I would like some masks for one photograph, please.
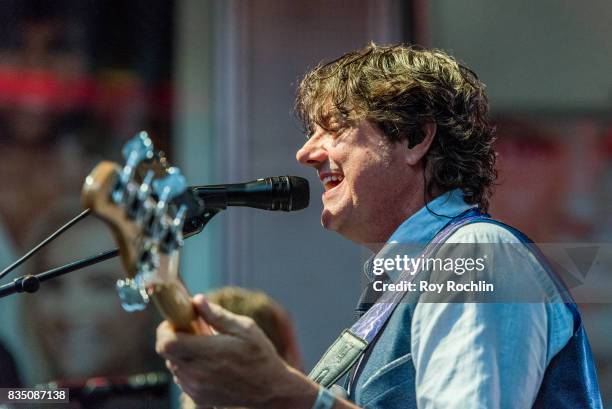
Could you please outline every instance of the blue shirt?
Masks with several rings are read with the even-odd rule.
[[[546,369],[551,360],[565,345],[573,334],[573,315],[561,299],[550,278],[541,265],[525,247],[521,257],[499,255],[486,271],[488,282],[515,280],[534,280],[530,285],[543,287],[547,294],[553,294],[549,302],[535,303],[417,303],[413,307],[398,308],[396,320],[391,319],[370,356],[366,361],[356,382],[355,401],[362,406],[375,409],[404,409],[414,407],[414,401],[419,409],[486,408],[529,408],[533,405]],[[389,239],[387,243],[428,243],[449,220],[469,209],[460,190],[454,190],[437,198],[401,224]],[[489,223],[475,223],[462,227],[447,239],[446,243],[509,243],[520,249],[520,240],[503,227]],[[409,321],[409,334],[401,335],[401,325]],[[377,397],[365,391],[374,387],[381,389]],[[399,387],[406,389],[406,393],[389,393]],[[396,281],[398,277],[389,272],[391,281]]]

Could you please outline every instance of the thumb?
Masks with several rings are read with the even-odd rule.
[[[198,314],[211,326],[220,333],[230,335],[238,336],[244,333],[251,326],[252,322],[250,318],[232,313],[216,304],[208,302],[202,294],[198,294],[193,297],[193,303]]]

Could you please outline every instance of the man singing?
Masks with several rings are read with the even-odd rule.
[[[253,321],[230,313],[196,295],[193,302],[202,318],[216,329],[219,335],[203,337],[173,332],[168,322],[159,325],[157,347],[182,390],[201,408],[236,406],[272,409],[317,409],[370,408],[374,409],[441,408],[601,408],[601,403],[591,355],[577,309],[544,260],[531,251],[523,234],[485,216],[495,176],[492,126],[488,119],[488,104],[484,89],[474,72],[441,51],[401,46],[382,47],[372,44],[361,50],[349,53],[308,73],[299,86],[296,108],[308,131],[308,140],[297,153],[297,161],[316,170],[324,186],[322,226],[370,249],[379,258],[395,244],[422,244],[423,252],[433,248],[433,243],[496,243],[512,245],[514,254],[498,254],[478,278],[502,288],[520,284],[546,293],[546,301],[528,302],[432,302],[425,293],[377,294],[369,285],[359,306],[364,316],[337,340],[309,377],[285,364]],[[384,278],[390,283],[406,278],[400,271],[387,271]],[[425,282],[434,281],[432,272],[423,270],[411,276]],[[343,397],[327,389],[345,378]],[[376,279],[368,262],[364,271],[370,280]]]

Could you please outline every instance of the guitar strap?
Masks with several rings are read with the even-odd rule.
[[[349,329],[345,329],[330,347],[309,374],[309,378],[323,386],[329,388],[357,364],[380,332],[404,296],[406,292],[394,291],[389,291],[384,293],[376,303],[358,320]],[[472,208],[454,218],[440,230],[426,246],[419,257],[428,258],[459,228],[485,216],[476,209]],[[406,270],[400,276],[397,282],[411,282],[418,275]],[[394,244],[387,244],[386,247]]]

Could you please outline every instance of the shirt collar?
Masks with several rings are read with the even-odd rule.
[[[372,272],[372,260],[376,257],[380,257],[388,251],[391,244],[424,245],[430,242],[434,237],[451,219],[460,215],[474,206],[466,203],[464,199],[464,195],[461,189],[454,189],[443,194],[432,201],[411,216],[402,223],[389,238],[385,246],[375,255],[370,258],[364,265],[363,271],[368,281],[372,282],[375,278]],[[398,278],[390,274],[393,281]]]
[[[435,199],[422,208],[402,223],[391,236],[388,240],[386,244],[399,243],[429,243],[440,230],[453,218],[473,207],[465,202],[463,193],[459,188],[445,193]]]

